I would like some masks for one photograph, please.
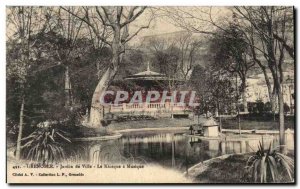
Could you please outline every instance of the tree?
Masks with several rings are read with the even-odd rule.
[[[112,52],[112,56],[111,61],[98,83],[92,98],[90,116],[89,125],[92,127],[99,127],[103,118],[103,107],[100,103],[100,98],[102,94],[108,87],[119,69],[120,63],[122,62],[122,58],[125,51],[126,44],[142,30],[149,27],[151,19],[147,25],[139,27],[136,31],[130,34],[129,30],[129,26],[145,11],[146,7],[124,7],[121,6],[117,7],[82,7],[81,10],[77,12],[71,11],[63,7],[63,9],[84,22],[91,30],[94,34],[98,40],[103,42],[110,47]],[[110,38],[105,38],[102,34],[110,34]],[[106,32],[100,32],[105,28]]]
[[[216,63],[218,62],[221,67],[232,73],[236,73],[240,78],[241,82],[240,91],[242,95],[243,99],[243,103],[244,111],[247,111],[246,90],[246,85],[247,73],[250,68],[254,66],[254,62],[250,59],[247,44],[243,38],[242,34],[235,27],[234,19],[230,16],[231,13],[230,8],[226,9],[222,8],[202,7],[190,7],[186,8],[178,7],[174,7],[170,8],[166,8],[161,10],[168,16],[168,20],[175,25],[184,29],[190,32],[199,34],[206,35],[213,38],[211,47],[213,54],[218,54],[215,58],[217,59]],[[220,18],[221,10],[223,18]],[[220,52],[214,52],[219,48]]]
[[[284,79],[283,76],[283,71],[285,60],[285,54],[288,53],[290,57],[294,58],[293,48],[294,42],[293,38],[294,34],[293,18],[294,12],[293,7],[273,6],[261,6],[259,7],[234,7],[233,10],[238,21],[239,30],[244,33],[244,36],[251,50],[253,59],[261,69],[264,74],[269,93],[270,100],[275,104],[275,98],[278,98],[279,108],[280,142],[283,151],[285,144],[284,133],[284,115],[283,104],[282,83]],[[212,8],[199,9],[198,11],[186,10],[176,7],[171,11],[167,10],[167,15],[171,15],[172,20],[181,27],[193,32],[212,35],[216,35],[215,29],[225,30],[222,25],[213,20],[212,12]],[[267,73],[271,72],[273,83],[273,91],[271,88],[271,83]],[[230,21],[229,17],[226,18]],[[222,20],[226,23],[227,21]]]
[[[8,47],[8,50],[16,45],[20,46],[15,53],[14,51],[15,57],[10,63],[7,67],[7,77],[9,78],[14,77],[18,83],[19,93],[18,97],[19,97],[20,108],[19,115],[19,127],[16,150],[16,158],[20,160],[21,152],[21,142],[23,130],[24,122],[24,113],[26,101],[26,96],[28,92],[29,94],[27,80],[29,75],[31,74],[31,63],[34,57],[31,48],[36,42],[32,40],[32,36],[37,33],[45,32],[48,27],[49,19],[47,9],[43,10],[36,7],[9,7],[7,17],[7,37],[9,41],[13,41],[14,45]]]
[[[240,79],[241,83],[238,91],[242,94],[243,104],[243,108],[245,112],[248,112],[247,104],[246,91],[246,83],[247,75],[250,69],[254,67],[255,62],[251,60],[249,49],[248,45],[245,40],[242,33],[238,30],[237,25],[231,24],[227,28],[223,30],[219,30],[220,33],[212,38],[211,45],[211,50],[215,57],[215,66],[227,71],[233,75],[237,75]]]
[[[278,101],[279,105],[279,120],[280,142],[281,151],[285,151],[284,119],[284,104],[283,95],[282,84],[284,80],[283,72],[283,68],[285,61],[285,56],[287,48],[283,42],[286,42],[291,36],[288,32],[287,27],[288,29],[289,22],[293,17],[293,7],[262,7],[234,7],[238,15],[247,26],[250,26],[251,30],[250,34],[254,36],[254,40],[257,39],[253,48],[261,54],[263,58],[267,63],[267,67],[271,73],[274,85],[274,92],[277,96]],[[283,41],[279,39],[275,36],[279,36]]]
[[[261,49],[257,47],[257,38],[256,38],[253,26],[249,26],[248,29],[241,29],[240,31],[244,32],[244,36],[247,41],[251,52],[251,56],[262,72],[263,72],[264,76],[268,91],[269,98],[271,106],[272,111],[274,115],[274,119],[275,119],[276,103],[276,93],[275,86],[272,87],[270,79],[268,75],[268,67],[261,58]]]
[[[64,39],[56,44],[56,55],[58,58],[58,60],[65,70],[65,84],[64,88],[65,92],[65,106],[70,108],[73,104],[72,85],[71,77],[72,71],[70,69],[70,65],[72,61],[72,57],[76,56],[78,52],[76,47],[78,38],[82,35],[83,31],[82,29],[83,25],[83,21],[78,19],[79,18],[74,17],[68,12],[63,11],[59,6],[53,11],[52,18],[53,31]],[[64,8],[70,11],[75,11],[76,7],[66,7]]]
[[[168,41],[164,39],[152,38],[154,39],[150,39],[149,43],[147,46],[150,50],[151,54],[153,54],[152,60],[157,67],[159,68],[159,72],[165,74],[168,78],[168,82],[169,88],[170,90],[174,88],[175,86],[175,79],[179,77],[179,67],[178,67],[180,56],[179,58],[180,51],[178,47],[176,46],[175,41]]]
[[[95,47],[90,39],[82,38],[77,41],[76,49],[77,55],[73,56],[72,60],[72,64],[70,66],[70,70],[74,70],[70,74],[70,78],[73,82],[72,87],[72,94],[75,101],[74,104],[81,109],[82,114],[86,114],[91,108],[91,102],[95,87],[97,84],[102,73],[106,71],[106,65],[110,64],[111,56],[111,52],[110,48],[106,47],[101,47],[101,49]]]
[[[235,102],[235,91],[234,89],[228,73],[222,72],[219,70],[215,70],[211,65],[207,65],[204,67],[198,64],[193,70],[190,79],[191,86],[197,91],[197,94],[200,99],[200,109],[205,111],[201,113],[206,113],[209,109],[210,111],[214,110],[217,116],[220,112],[225,113],[231,112],[232,107],[232,103]]]
[[[207,35],[216,35],[216,29],[223,29],[223,23],[226,27],[232,19],[229,18],[231,13],[230,8],[216,7],[199,7],[193,6],[195,7],[174,7],[160,8],[161,14],[170,22],[176,26],[181,28],[192,33],[195,33]],[[223,20],[221,17],[222,14]]]
[[[200,50],[202,43],[198,38],[198,36],[194,36],[189,32],[179,32],[171,34],[166,38],[158,36],[154,36],[149,39],[146,44],[144,48],[149,49],[150,53],[153,55],[152,60],[157,67],[158,67],[160,72],[165,74],[169,79],[169,86],[171,89],[174,85],[176,80],[180,79],[181,80],[187,82],[195,66],[200,63]]]
[[[200,61],[200,55],[199,51],[201,47],[202,44],[200,40],[190,32],[188,32],[181,35],[176,40],[178,41],[177,45],[180,51],[179,52],[179,65],[178,65],[181,76],[185,81],[187,81],[193,69]]]

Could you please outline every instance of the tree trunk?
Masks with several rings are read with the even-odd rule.
[[[276,106],[276,96],[274,88],[272,91],[272,88],[269,78],[267,74],[266,68],[262,66],[259,63],[259,65],[261,68],[263,72],[264,76],[268,91],[269,99],[271,105],[272,113],[275,114]]]
[[[268,91],[269,95],[269,98],[271,107],[271,111],[273,116],[273,120],[274,122],[276,121],[276,117],[277,103],[278,96],[276,90],[274,85],[273,90],[272,92],[271,89]]]
[[[108,87],[110,83],[114,77],[117,72],[117,70],[116,68],[112,69],[113,68],[108,68],[98,83],[93,95],[92,99],[90,115],[90,121],[89,126],[94,127],[100,127],[101,125],[101,121],[103,118],[103,111],[104,107],[100,104],[100,99],[101,95]]]
[[[23,96],[20,110],[20,116],[19,120],[20,118],[19,125],[19,129],[17,141],[16,152],[16,159],[19,160],[21,156],[21,143],[22,137],[23,125],[23,121],[24,107],[25,101]]]
[[[97,78],[100,79],[101,74],[100,73],[101,69],[100,66],[100,62],[98,62],[96,63],[97,73]]]
[[[247,100],[246,93],[246,79],[243,79],[242,82],[243,82],[241,86],[242,88],[241,92],[243,104],[243,110],[244,112],[248,112]]]
[[[91,127],[99,127],[102,125],[101,122],[103,120],[104,108],[100,103],[100,98],[103,92],[106,90],[118,71],[121,60],[122,62],[122,57],[125,51],[125,41],[121,41],[121,25],[117,23],[113,23],[113,40],[111,45],[112,55],[112,59],[110,64],[108,68],[98,83],[93,95],[91,106],[89,125]],[[122,37],[126,37],[124,39],[128,36],[128,31],[129,30],[125,29],[123,34]]]
[[[66,66],[65,75],[65,98],[66,96],[65,106],[68,107],[72,106],[72,100],[71,89],[71,85],[69,72],[69,68],[70,67]]]
[[[100,98],[103,92],[108,88],[110,83],[113,79],[118,71],[120,62],[121,62],[125,47],[121,40],[121,26],[115,23],[114,28],[114,36],[113,41],[111,46],[112,52],[112,59],[111,63],[109,67],[101,78],[94,92],[92,99],[90,115],[89,126],[92,127],[98,127],[102,126],[101,121],[103,120],[104,108],[100,103]],[[125,30],[126,34],[127,30]],[[125,34],[122,35],[126,36]]]
[[[281,87],[279,87],[278,94],[279,111],[279,135],[280,149],[281,153],[286,153],[285,136],[284,118],[284,106],[283,93],[281,89]]]
[[[241,93],[243,108],[243,112],[248,112],[247,100],[246,93],[246,85],[247,87],[246,80],[246,73],[241,76],[240,77],[242,82],[241,85]]]
[[[246,91],[245,91],[243,92],[242,92],[243,106],[243,110],[244,112],[248,112],[247,100],[246,95]]]
[[[217,100],[215,110],[215,117],[218,117],[219,115],[219,104]]]
[[[270,97],[270,99],[272,111],[275,115],[275,113],[277,109],[277,99],[278,95],[275,88],[274,87],[273,92],[272,91],[270,95],[269,93]]]

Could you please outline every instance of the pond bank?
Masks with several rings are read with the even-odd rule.
[[[252,134],[246,134],[238,135],[231,133],[226,135],[223,134],[218,137],[209,137],[198,135],[196,135],[184,134],[184,136],[190,137],[203,140],[215,140],[228,142],[232,141],[245,141],[258,140],[265,139],[270,140],[274,138],[274,137],[270,135]]]
[[[190,128],[188,127],[170,127],[172,128],[168,127],[163,127],[161,128],[145,128],[133,129],[129,129],[119,130],[116,132],[123,133],[133,132],[142,131],[172,131],[183,130],[187,130]]]
[[[278,119],[277,121],[270,120],[266,120],[258,119],[259,120],[252,119],[254,120],[241,119],[240,122],[241,129],[246,130],[254,130],[252,129],[261,130],[271,130],[278,131],[279,129]],[[239,129],[238,122],[236,119],[227,119],[225,118],[221,120],[222,128],[225,129]],[[288,129],[294,129],[295,127],[295,120],[293,119],[289,119],[285,120],[285,128]]]
[[[185,176],[194,177],[195,177],[205,171],[211,163],[219,160],[223,160],[229,157],[230,156],[235,155],[233,154],[227,154],[213,158],[207,160],[196,164],[188,169],[188,170],[183,173]]]
[[[110,136],[120,133],[125,133],[143,131],[183,131],[188,130],[190,125],[198,124],[198,118],[194,120],[195,119],[181,118],[182,119],[174,118],[160,118],[162,119],[148,120],[143,120],[129,121],[119,122],[113,121],[110,125],[106,127],[101,129],[100,128],[96,131],[97,135],[92,137],[96,139],[102,140],[102,135],[104,138],[106,141],[106,137],[110,138]],[[249,129],[240,131],[244,134],[275,134],[279,132],[275,130],[260,130],[255,127],[251,130]],[[221,130],[225,133],[235,133],[233,134],[239,133],[239,129],[228,129],[224,128]],[[200,116],[199,122],[203,122],[206,118]],[[285,132],[295,133],[292,129]],[[82,138],[81,136],[75,138]],[[90,131],[85,133],[91,133]],[[102,131],[98,132],[99,129]],[[89,138],[90,136],[86,136]]]
[[[254,129],[250,130],[241,130],[241,133],[245,134],[244,133],[260,134],[277,134],[280,132],[277,130],[273,130],[257,129]],[[222,132],[227,132],[234,133],[238,134],[239,132],[239,130],[237,129],[222,129]],[[286,128],[285,133],[292,133],[293,135],[294,131],[293,129],[287,129]]]
[[[194,124],[194,120],[188,119],[182,118],[184,119],[161,118],[163,119],[149,120],[126,121],[122,122],[112,122],[109,126],[100,128],[88,128],[84,127],[79,129],[78,133],[82,133],[82,135],[78,136],[73,139],[75,141],[92,141],[111,140],[120,138],[122,135],[122,133],[136,132],[141,131],[181,131],[188,130],[190,125]]]
[[[249,153],[227,154],[201,162],[189,168],[187,172],[184,172],[184,175],[191,179],[195,182],[200,183],[253,183],[250,171],[245,168],[249,157],[255,154],[255,152],[251,152]],[[288,156],[294,159],[294,151],[289,151]]]
[[[244,168],[248,159],[252,153],[244,153],[242,154],[228,154],[224,155],[204,161],[195,165],[188,169],[189,170],[183,174],[192,179],[196,182],[203,183],[241,183],[249,181],[245,172]]]
[[[114,131],[118,131],[127,132],[139,130],[159,130],[163,129],[164,130],[169,129],[173,130],[180,129],[180,130],[184,127],[189,128],[187,127],[191,125],[196,123],[193,119],[180,118],[182,119],[170,118],[160,118],[162,119],[148,120],[143,120],[118,122],[114,122],[110,124],[107,128],[110,132]]]
[[[181,118],[163,118],[151,120],[143,120],[129,121],[119,122],[113,121],[107,128],[108,130],[113,131],[133,129],[152,128],[168,128],[187,127],[198,123],[198,119],[196,116],[195,119]],[[241,123],[242,132],[249,133],[253,132],[257,134],[276,134],[279,129],[273,125],[278,125],[278,122],[267,121],[263,122],[255,121],[242,120]],[[239,131],[235,121],[229,120],[221,120],[222,127],[222,131],[229,132],[238,133]],[[204,117],[199,117],[199,123],[205,122],[206,118]],[[285,127],[290,129],[291,133],[295,132],[294,131],[293,127]]]
[[[122,137],[122,134],[116,133],[112,135],[98,136],[91,137],[87,137],[75,138],[71,140],[73,141],[99,141],[112,140],[117,139]]]

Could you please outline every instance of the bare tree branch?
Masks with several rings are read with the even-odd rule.
[[[129,12],[128,16],[124,22],[120,24],[121,26],[121,28],[129,24],[135,20],[136,20],[136,18],[140,16],[144,11],[147,7],[141,7],[141,9],[136,13],[134,13],[135,11],[138,7],[132,7]]]
[[[90,22],[89,16],[90,15],[86,14],[85,17],[81,17],[78,15],[69,10],[64,8],[65,7],[61,7],[62,9],[66,11],[72,15],[76,17],[87,24],[93,31],[96,34],[97,38],[106,44],[110,46],[111,46],[111,42],[110,44],[103,36],[101,36],[95,26]],[[89,12],[85,12],[87,13]]]

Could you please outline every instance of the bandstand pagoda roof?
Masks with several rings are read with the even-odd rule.
[[[168,80],[168,77],[164,74],[156,72],[150,70],[149,61],[148,63],[147,70],[142,72],[137,73],[126,77],[123,79],[128,80],[150,80],[148,81],[155,80]]]

